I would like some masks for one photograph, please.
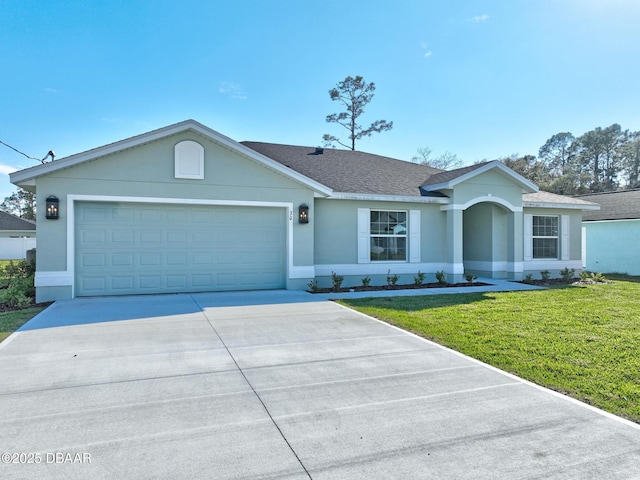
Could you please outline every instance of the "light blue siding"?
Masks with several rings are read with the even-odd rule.
[[[625,273],[631,275],[640,275],[640,245],[638,241],[640,230],[640,220],[616,220],[608,221],[582,222],[586,235],[586,269],[593,272],[612,273]]]

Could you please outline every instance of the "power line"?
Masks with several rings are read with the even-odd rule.
[[[26,157],[26,158],[38,161],[44,164],[47,157],[51,156],[52,160],[52,162],[55,158],[55,151],[54,153],[51,149],[43,159],[39,159],[34,157],[32,157],[19,150],[8,144],[0,140],[0,143],[20,154]]]

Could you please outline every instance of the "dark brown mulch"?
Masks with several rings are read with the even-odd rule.
[[[471,283],[467,282],[453,284],[445,283],[429,283],[420,285],[412,284],[393,285],[373,286],[358,286],[346,287],[335,290],[332,288],[319,288],[314,291],[308,291],[311,293],[328,293],[347,292],[354,291],[356,292],[369,291],[402,290],[413,289],[440,288],[455,287],[466,287],[487,286],[492,284],[480,282],[475,282]]]
[[[4,304],[0,304],[0,313],[2,313],[12,311],[22,310],[22,308],[17,308],[9,307],[8,305]],[[35,303],[31,304],[24,308],[24,309],[28,308],[37,307],[46,307],[50,305],[55,302],[44,302],[40,303]]]

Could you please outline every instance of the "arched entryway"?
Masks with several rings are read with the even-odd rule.
[[[463,214],[463,261],[465,272],[469,272],[478,276],[494,278],[507,278],[508,246],[510,241],[508,231],[509,211],[497,203],[481,202],[466,209]]]

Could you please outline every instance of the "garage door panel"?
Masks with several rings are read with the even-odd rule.
[[[284,288],[286,265],[286,217],[284,209],[252,207],[208,206],[177,207],[170,205],[124,204],[77,202],[76,207],[76,295],[105,295],[251,289]]]

